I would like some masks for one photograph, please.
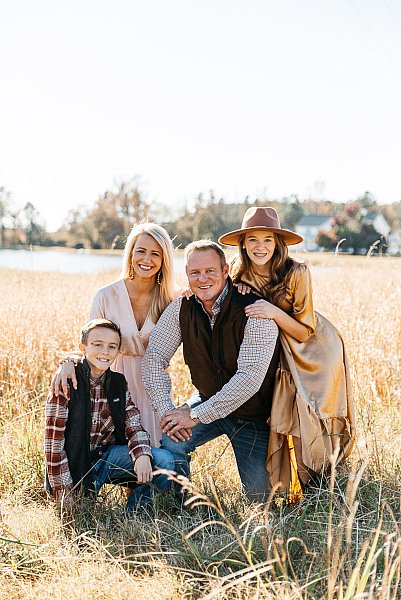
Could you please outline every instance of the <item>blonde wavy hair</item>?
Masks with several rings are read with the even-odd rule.
[[[173,254],[173,244],[166,230],[161,226],[152,222],[138,222],[133,227],[127,239],[123,254],[123,262],[120,275],[120,279],[124,279],[128,278],[132,259],[132,251],[139,236],[143,234],[151,236],[161,247],[163,254],[161,267],[158,273],[160,284],[156,283],[153,289],[150,304],[150,316],[155,323],[169,303],[174,299],[175,295],[174,259]]]
[[[304,264],[294,260],[288,254],[288,249],[283,237],[279,234],[274,233],[274,239],[276,244],[274,252],[270,262],[270,277],[269,282],[258,291],[265,299],[275,305],[279,305],[285,298],[289,281],[293,272],[299,269],[301,270],[306,268]],[[238,254],[232,261],[230,265],[230,275],[234,283],[240,283],[243,275],[248,274],[252,275],[253,270],[252,263],[244,247],[245,233],[239,238],[238,245]]]

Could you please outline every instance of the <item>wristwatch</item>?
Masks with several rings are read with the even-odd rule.
[[[192,420],[196,422],[196,424],[199,424],[201,422],[199,418],[197,413],[197,409],[195,408],[191,408],[190,411],[189,415]]]

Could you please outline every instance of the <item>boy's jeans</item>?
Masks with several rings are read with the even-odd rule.
[[[97,494],[104,483],[110,483],[121,484],[125,482],[133,482],[136,478],[132,461],[129,454],[127,445],[111,445],[106,448],[95,463],[93,468],[96,492]],[[150,484],[136,484],[128,500],[127,508],[131,510],[137,508],[146,508],[151,504],[154,492],[156,488],[161,491],[165,490],[169,487],[170,483],[166,475],[161,474],[155,476]],[[174,470],[174,459],[169,451],[159,448],[152,448],[152,456],[151,460],[153,469],[159,469]]]

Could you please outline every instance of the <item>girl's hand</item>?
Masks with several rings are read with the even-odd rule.
[[[187,288],[183,289],[181,293],[181,296],[186,298],[188,300],[194,294],[188,286]]]
[[[265,300],[261,299],[245,307],[245,313],[247,317],[261,318],[268,319],[275,319],[277,315],[279,310],[276,306]]]
[[[147,483],[151,482],[153,477],[151,461],[149,455],[140,455],[135,461],[134,467],[134,471],[137,476],[137,482],[140,484]]]
[[[243,295],[245,295],[251,293],[252,291],[251,287],[243,283],[237,283],[239,284],[234,284],[235,287],[237,287],[239,293]]]

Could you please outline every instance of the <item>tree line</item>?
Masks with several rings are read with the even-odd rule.
[[[28,202],[22,209],[16,209],[13,205],[11,194],[4,187],[0,187],[0,247],[15,247],[21,245],[63,246],[75,248],[90,248],[95,249],[122,248],[133,223],[144,219],[153,220],[163,225],[174,240],[175,247],[184,247],[194,239],[205,238],[216,240],[225,232],[239,228],[245,210],[251,206],[266,205],[273,206],[279,213],[282,226],[293,231],[303,216],[314,214],[334,216],[332,231],[318,233],[318,245],[332,251],[341,240],[344,248],[368,248],[377,241],[378,235],[371,225],[366,223],[363,218],[366,213],[383,215],[393,230],[401,228],[401,202],[379,205],[373,194],[366,192],[359,197],[346,203],[311,199],[300,200],[296,195],[275,200],[260,198],[251,199],[247,196],[243,202],[231,203],[222,198],[217,198],[213,191],[198,195],[192,208],[184,207],[177,215],[171,216],[172,208],[162,204],[149,201],[137,176],[131,179],[116,181],[112,188],[100,195],[92,207],[79,207],[68,212],[61,228],[56,232],[51,233],[47,231],[41,216],[33,204]]]

